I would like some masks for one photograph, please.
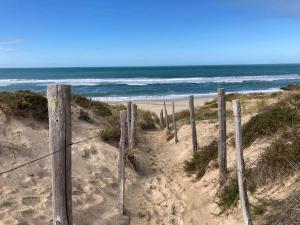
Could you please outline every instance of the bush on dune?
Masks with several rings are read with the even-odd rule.
[[[99,116],[103,117],[112,115],[111,109],[109,105],[109,104],[98,101],[89,100],[88,98],[81,96],[77,95],[73,95],[72,98],[72,103],[73,103],[85,109],[91,110],[94,113],[98,116]]]
[[[211,161],[217,160],[218,152],[218,145],[216,140],[215,140],[208,145],[200,149],[198,152],[194,154],[192,160],[190,161],[185,161],[184,167],[185,171],[191,174],[194,173],[196,174],[198,179],[202,178],[205,174],[207,168]]]
[[[149,111],[139,110],[138,111],[138,119],[137,123],[140,128],[144,130],[148,130],[155,129],[159,123],[159,119],[158,116],[154,113]]]
[[[44,122],[48,122],[48,113],[47,98],[40,94],[29,91],[18,91],[14,92],[0,92],[0,109],[4,112],[6,116],[10,117],[12,116],[26,118],[32,118],[38,121]]]

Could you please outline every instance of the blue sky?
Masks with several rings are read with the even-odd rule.
[[[50,67],[73,66],[130,66],[232,64],[281,63],[300,63],[300,0],[108,0],[25,0],[0,0],[0,67]]]

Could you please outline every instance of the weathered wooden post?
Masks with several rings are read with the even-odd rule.
[[[132,103],[131,112],[131,129],[130,142],[130,146],[131,148],[135,148],[136,144],[136,131],[137,115],[137,105],[134,103]]]
[[[132,103],[130,100],[127,104],[127,142],[128,146],[130,142],[131,126],[131,107]]]
[[[191,128],[192,136],[193,152],[196,153],[198,149],[197,137],[196,128],[195,119],[194,102],[194,98],[192,94],[190,97],[189,95],[189,104],[190,118]]]
[[[241,110],[240,101],[238,100],[233,100],[232,103],[235,128],[235,140],[237,159],[237,170],[238,180],[239,192],[240,200],[242,208],[242,212],[245,225],[252,225],[252,222],[250,217],[249,206],[249,202],[247,192],[245,171],[245,167],[243,155],[242,140],[241,119]]]
[[[72,210],[72,186],[71,163],[71,141],[72,137],[71,120],[71,87],[68,85],[49,85],[47,92],[48,103],[49,123],[49,146],[50,152],[54,152],[52,159],[52,196],[53,218],[53,225],[73,225]]]
[[[165,118],[166,116],[165,120],[166,118],[166,125],[167,133],[170,133],[169,119],[166,106],[166,103],[164,101]]]
[[[177,129],[176,124],[175,108],[174,100],[172,103],[172,111],[173,121],[174,135],[175,143],[178,143]]]
[[[161,108],[160,115],[160,128],[163,129],[164,125],[163,111]]]
[[[226,140],[226,99],[225,90],[223,89],[218,89],[218,99],[217,97],[218,105],[218,110],[219,130],[218,150],[219,170],[219,180],[220,186],[224,185],[225,181],[226,181],[227,165],[227,161]]]
[[[125,110],[120,112],[120,123],[121,133],[119,147],[120,148],[119,155],[119,166],[118,183],[119,187],[118,192],[118,207],[120,211],[121,214],[124,214],[124,209],[125,189],[125,152],[126,132],[126,123],[127,111]]]

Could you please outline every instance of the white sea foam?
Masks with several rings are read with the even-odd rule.
[[[159,96],[161,95],[145,96],[147,95],[139,96],[117,96],[97,97],[92,97],[92,99],[97,101],[112,102],[123,102],[131,100],[132,101],[157,100],[178,100],[187,98],[190,95],[194,95],[195,98],[199,98],[212,97],[216,96],[218,94],[215,92],[210,92],[212,93],[192,94],[179,94],[165,95]],[[278,88],[270,88],[272,89],[258,90],[249,90],[233,92],[227,92],[227,94],[236,93],[246,94],[253,93],[270,93],[280,91],[282,91]]]
[[[0,79],[0,86],[8,86],[13,85],[28,84],[42,86],[55,83],[69,84],[73,86],[92,86],[106,84],[113,84],[136,85],[163,84],[173,84],[192,83],[196,84],[207,83],[240,83],[250,81],[259,81],[268,82],[284,80],[300,80],[300,74],[287,74],[283,75],[272,75],[250,76],[239,76],[217,77],[200,77],[178,78],[110,78],[80,79]]]

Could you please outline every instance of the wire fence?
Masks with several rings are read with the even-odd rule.
[[[61,149],[63,150],[60,150],[49,153],[37,158],[22,164],[11,168],[7,170],[0,172],[0,175],[6,174],[21,168],[29,165],[34,163],[51,156],[56,153],[61,152],[59,151],[63,151],[66,149]],[[90,137],[86,139],[74,142],[73,142],[67,146],[65,147],[67,147],[79,144],[96,138],[99,137],[100,137],[101,134],[97,134],[96,136]]]

